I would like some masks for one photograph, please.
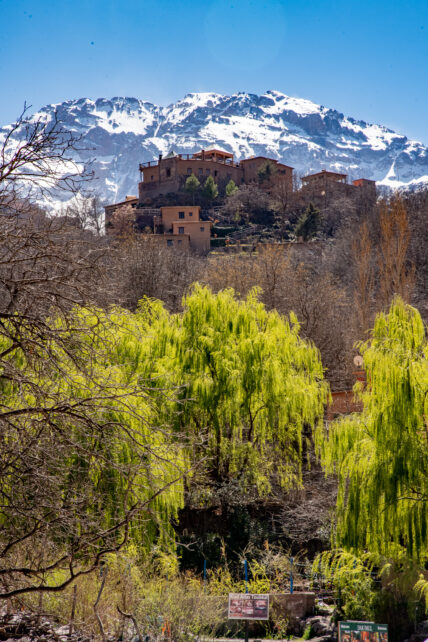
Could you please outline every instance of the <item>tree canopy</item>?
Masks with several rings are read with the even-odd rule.
[[[320,449],[322,462],[327,472],[338,474],[339,488],[337,508],[337,544],[357,552],[367,550],[393,556],[401,546],[405,549],[408,556],[419,559],[428,553],[428,453],[427,430],[428,402],[428,345],[423,321],[417,310],[396,297],[387,314],[382,313],[377,316],[371,338],[360,346],[367,375],[367,387],[356,389],[363,403],[363,411],[333,422],[327,435],[318,434],[317,439]]]
[[[118,550],[132,537],[141,550],[148,550],[155,541],[170,547],[173,542],[170,521],[183,502],[183,476],[188,462],[177,435],[171,436],[166,427],[157,427],[153,413],[154,393],[148,390],[149,383],[138,378],[132,366],[141,353],[140,337],[134,314],[118,309],[107,314],[100,310],[74,307],[69,313],[45,319],[26,317],[17,328],[18,313],[11,321],[3,321],[0,336],[0,389],[2,401],[0,415],[0,542],[2,589],[0,598],[36,591],[60,590],[80,575],[91,572],[107,553]]]
[[[178,431],[187,431],[207,440],[205,446],[202,442],[193,455],[197,458],[207,457],[206,465],[211,482],[236,478],[243,488],[253,487],[260,493],[268,492],[273,483],[287,488],[300,483],[304,427],[322,423],[324,405],[328,392],[323,380],[323,371],[317,348],[299,337],[299,324],[294,316],[289,320],[275,312],[268,312],[258,298],[255,289],[243,300],[239,300],[232,289],[215,294],[207,287],[196,285],[183,301],[184,313],[171,316],[157,304],[144,304],[138,312],[148,323],[151,336],[150,357],[146,362],[151,368],[143,374],[161,386],[180,386],[182,394],[170,404],[162,403],[163,421],[171,421]]]
[[[185,185],[185,190],[191,194],[192,194],[193,199],[193,203],[194,201],[195,193],[197,192],[200,187],[200,182],[193,172],[186,180]]]
[[[297,237],[302,237],[304,241],[308,241],[315,236],[318,230],[322,213],[318,210],[311,202],[305,211],[296,224],[294,232]]]
[[[215,200],[218,195],[218,188],[211,174],[206,180],[203,188],[202,193],[205,199],[209,201]]]
[[[231,179],[227,184],[225,190],[226,196],[228,196],[228,197],[235,193],[238,189],[238,188],[233,180]]]

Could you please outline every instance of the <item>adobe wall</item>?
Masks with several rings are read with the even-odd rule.
[[[188,234],[190,238],[190,247],[199,252],[208,252],[210,248],[211,227],[212,223],[208,221],[199,221],[195,222],[191,221],[173,221],[173,234],[179,236],[180,234],[179,230],[183,229],[182,235],[183,234]]]
[[[164,232],[171,230],[173,226],[173,222],[182,220],[184,223],[185,221],[192,222],[199,221],[200,206],[165,206],[161,208],[162,214],[162,223]],[[180,213],[182,213],[184,217],[180,219]]]
[[[327,421],[331,421],[340,415],[349,414],[353,412],[360,412],[362,409],[362,404],[355,399],[353,391],[348,390],[346,391],[340,391],[332,392],[332,401],[326,410],[326,417]]]
[[[254,159],[245,159],[241,164],[243,168],[244,183],[249,184],[254,183],[259,184],[258,172],[260,168],[266,161],[272,159],[262,158],[256,158]],[[271,187],[280,182],[285,181],[287,188],[291,193],[292,189],[292,168],[279,163],[272,162],[276,169],[271,181],[270,180]]]

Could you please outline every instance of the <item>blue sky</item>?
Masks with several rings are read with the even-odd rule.
[[[290,95],[306,98],[366,121],[384,124],[412,138],[428,143],[428,0],[362,0],[358,2],[329,0],[46,0],[0,0],[0,124],[8,123],[18,115],[25,100],[37,109],[48,103],[83,97],[136,96],[164,106],[192,91],[212,91],[229,94],[239,91],[262,93],[268,89],[275,89]]]

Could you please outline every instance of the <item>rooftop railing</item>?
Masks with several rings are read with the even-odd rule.
[[[201,161],[206,162],[214,162],[219,163],[230,166],[238,167],[239,163],[234,162],[232,158],[206,157],[205,158],[199,157],[195,158],[193,154],[178,154],[174,157],[183,160],[192,161],[196,163]],[[157,160],[155,161],[150,161],[139,164],[139,170],[141,171],[146,168],[155,167],[159,166],[159,161]]]

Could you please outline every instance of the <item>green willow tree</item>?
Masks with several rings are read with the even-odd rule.
[[[82,574],[91,573],[107,554],[118,550],[132,539],[142,552],[150,550],[154,543],[173,550],[172,520],[183,503],[183,477],[189,465],[178,434],[156,424],[156,395],[149,383],[136,374],[136,364],[144,352],[145,341],[134,314],[116,308],[108,314],[101,310],[75,307],[68,314],[48,319],[38,326],[21,324],[19,342],[5,323],[0,338],[1,365],[0,382],[0,599],[38,591],[60,591]]]
[[[358,554],[366,551],[395,559],[403,554],[417,562],[426,559],[428,552],[428,366],[428,345],[424,324],[418,311],[398,298],[392,303],[388,314],[381,313],[377,316],[371,338],[360,346],[367,375],[367,387],[356,390],[363,403],[363,411],[343,418],[331,424],[328,434],[317,432],[317,441],[321,454],[321,460],[326,472],[337,474],[339,483],[336,542],[338,546]]]
[[[206,457],[207,486],[237,480],[244,491],[251,488],[260,494],[268,493],[273,486],[290,487],[300,484],[305,427],[321,426],[328,389],[323,381],[323,370],[317,348],[299,337],[299,325],[294,316],[289,320],[274,312],[268,312],[253,290],[245,300],[239,300],[231,289],[214,294],[210,289],[196,284],[183,301],[184,313],[171,316],[156,303],[143,302],[138,313],[146,333],[152,336],[150,355],[140,362],[151,366],[142,372],[143,378],[149,378],[161,388],[181,387],[179,398],[169,401],[165,399],[159,408],[159,423],[172,423],[178,432],[186,431],[193,437],[201,440],[199,445],[194,443],[192,456],[196,462]]]

